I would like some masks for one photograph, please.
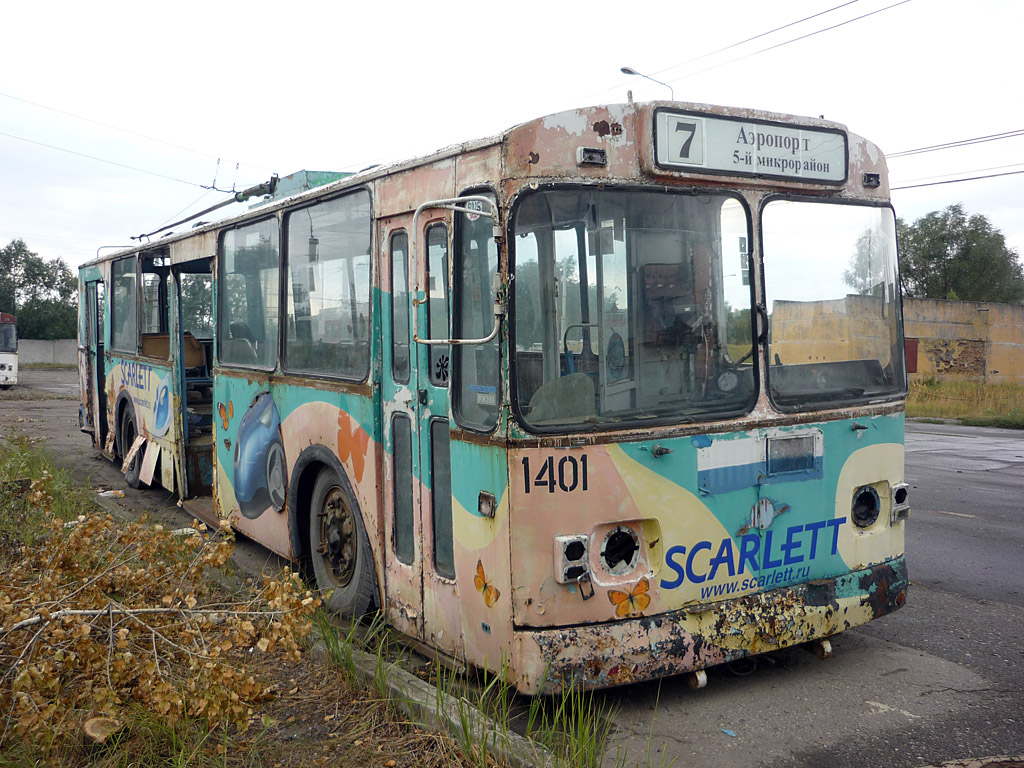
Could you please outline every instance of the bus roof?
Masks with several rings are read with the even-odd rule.
[[[658,110],[701,113],[736,120],[747,120],[848,134],[845,124],[817,118],[806,117],[755,109],[676,101],[655,101],[651,102],[633,102],[577,108],[532,119],[511,127],[497,135],[451,145],[429,154],[389,164],[369,167],[318,186],[301,186],[291,195],[288,191],[247,210],[215,221],[203,222],[181,232],[170,232],[154,240],[132,247],[124,248],[84,263],[82,268],[110,261],[132,253],[151,250],[210,231],[221,229],[238,221],[266,215],[304,199],[313,199],[378,179],[507,142],[518,136],[546,130],[564,131],[567,136],[582,136],[582,130],[591,131],[601,137],[606,135],[600,119],[591,124],[588,119],[606,115],[640,118],[650,122]],[[867,152],[869,164],[878,162],[882,156],[876,146],[851,135],[861,146],[860,151]],[[513,168],[502,163],[503,175],[512,178],[518,175]],[[690,172],[690,176],[706,181],[710,178],[705,174]],[[681,176],[679,169],[670,175]],[[789,184],[797,185],[796,180],[789,180]],[[326,180],[330,175],[325,173],[321,176]]]

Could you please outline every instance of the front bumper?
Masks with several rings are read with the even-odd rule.
[[[904,556],[840,576],[711,603],[690,605],[673,612],[617,622],[542,630],[518,630],[515,635],[516,664],[520,681],[517,686],[524,693],[553,693],[571,685],[600,688],[698,670],[733,660],[823,638],[870,621],[899,609],[905,602],[908,580]]]

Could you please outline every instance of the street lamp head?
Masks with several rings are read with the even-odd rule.
[[[631,67],[621,67],[620,70],[623,74],[638,76],[664,86],[669,89],[671,101],[674,101],[674,89],[669,84],[656,79],[636,70]]]

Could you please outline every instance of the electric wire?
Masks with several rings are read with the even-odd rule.
[[[161,139],[90,118],[23,98],[0,92],[0,97],[17,101],[41,109],[49,111],[116,131],[134,136],[190,153],[213,159],[221,159],[214,155]],[[243,163],[251,168],[273,172],[273,169],[247,163]]]
[[[1018,167],[1024,165],[1024,163],[1013,163],[990,167],[974,169],[948,173],[932,175],[932,176],[909,179],[896,183],[907,184],[917,182],[929,181],[935,179],[941,179],[973,173],[980,173]]]
[[[205,185],[133,166],[61,147],[0,131],[0,135],[32,144],[115,166],[176,182],[209,190],[227,193],[231,193],[235,190],[224,190],[213,186]]]
[[[1024,173],[1024,170],[1019,170],[1002,173],[985,175],[959,179],[956,179],[919,184],[906,185],[889,188],[893,191],[908,189],[941,185],[993,178],[1016,175]]]
[[[832,30],[905,4],[912,0],[901,0],[884,7],[825,28],[817,30],[730,60],[672,79],[667,80],[668,83],[676,82],[685,79],[765,53],[776,49]]]
[[[946,149],[954,148],[1010,138],[1024,135],[1024,129],[1018,129],[1010,131],[988,135],[923,147],[916,148],[887,154],[886,157],[890,159]]]
[[[654,71],[648,74],[654,75],[664,73],[710,57],[788,28],[840,9],[860,1],[858,0],[849,0],[839,5],[761,33],[702,55],[693,58],[679,64],[673,65],[663,69]]]
[[[648,73],[652,75],[664,73],[710,57],[788,28],[829,13],[859,1],[860,0],[850,0],[841,4],[820,12],[786,24],[707,53],[698,56],[683,62]],[[617,85],[589,94],[585,99],[615,90],[621,86]]]

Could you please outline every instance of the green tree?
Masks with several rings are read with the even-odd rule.
[[[869,228],[860,235],[856,242],[854,252],[851,256],[848,269],[844,271],[843,278],[845,283],[859,295],[882,295],[882,288],[885,274],[887,239],[880,233]]]
[[[904,295],[912,297],[1014,303],[1024,300],[1024,269],[1015,250],[1007,246],[1003,234],[981,214],[967,216],[961,204],[954,204],[941,211],[932,212],[909,225],[898,221],[898,237]]]
[[[17,239],[0,249],[0,308],[17,316],[20,338],[36,339],[75,338],[77,331],[77,278],[65,262],[59,259],[47,261],[28,249],[23,240]]]

